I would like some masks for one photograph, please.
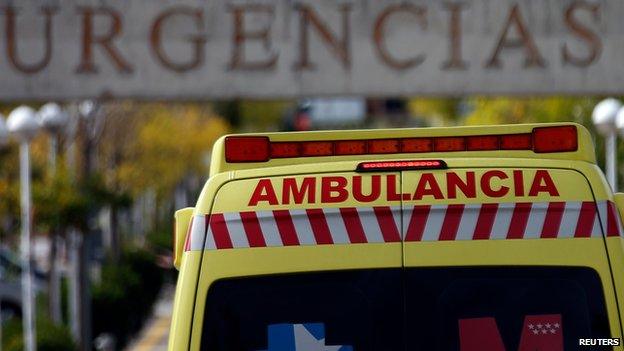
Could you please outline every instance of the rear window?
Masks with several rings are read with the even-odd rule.
[[[367,270],[268,276],[222,280],[215,283],[208,292],[202,339],[202,350],[243,350],[247,351],[272,350],[442,350],[481,351],[485,343],[492,346],[488,350],[518,350],[545,351],[578,350],[578,338],[605,338],[609,336],[609,327],[600,279],[595,271],[585,268],[501,267],[497,268],[424,268]]]

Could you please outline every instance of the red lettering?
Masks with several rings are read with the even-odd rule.
[[[529,196],[538,196],[540,192],[545,192],[552,196],[559,196],[559,193],[549,173],[545,170],[538,170],[535,175],[531,188],[529,192]]]
[[[261,201],[267,201],[269,205],[278,205],[278,200],[275,191],[271,182],[269,179],[261,179],[258,183],[253,193],[249,202],[248,206],[255,206]]]
[[[348,199],[348,191],[345,189],[347,185],[347,179],[344,177],[323,177],[321,184],[321,201],[324,203],[330,203],[343,202]]]
[[[492,170],[484,173],[480,181],[481,187],[483,192],[486,196],[493,197],[502,197],[506,195],[509,191],[509,187],[502,185],[496,190],[492,188],[491,182],[492,178],[506,179],[509,177],[503,171],[497,170]]]
[[[517,196],[524,196],[524,187],[523,172],[520,170],[514,170],[513,173],[514,184],[515,194]]]
[[[291,194],[295,204],[302,204],[306,196],[307,198],[307,203],[315,203],[315,198],[316,186],[315,178],[307,177],[303,179],[300,187],[297,187],[297,183],[295,178],[286,178],[283,180],[282,199],[282,204],[290,204]]]
[[[414,200],[421,200],[425,196],[432,196],[436,199],[442,199],[443,195],[439,186],[433,174],[431,172],[422,174],[413,197]]]
[[[475,172],[466,172],[466,183],[455,173],[446,173],[448,199],[449,198],[453,199],[457,197],[457,189],[461,190],[462,193],[468,198],[476,198],[476,191]]]
[[[602,43],[599,35],[587,26],[579,22],[574,15],[577,9],[586,11],[591,13],[594,22],[599,22],[600,16],[600,4],[593,4],[582,1],[574,1],[565,12],[564,20],[566,25],[570,30],[579,40],[584,41],[588,49],[586,54],[582,56],[575,56],[568,46],[568,43],[564,43],[562,50],[563,60],[564,64],[569,64],[580,67],[586,67],[597,61],[602,51]]]
[[[397,192],[396,181],[396,175],[389,175],[386,177],[387,187],[387,201],[397,201],[401,200],[401,195]]]
[[[363,194],[362,183],[362,176],[353,176],[353,196],[356,201],[363,202],[372,202],[378,199],[380,195],[381,191],[381,175],[373,175],[371,178],[371,189],[370,194],[366,195]]]

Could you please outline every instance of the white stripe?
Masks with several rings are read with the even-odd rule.
[[[574,237],[576,230],[580,213],[581,211],[582,203],[578,202],[566,202],[560,225],[559,230],[557,237],[560,238],[567,238]]]
[[[540,238],[541,233],[544,223],[548,207],[548,203],[533,203],[531,209],[528,219],[527,224],[523,238],[525,239]]]
[[[313,231],[308,218],[306,211],[302,209],[296,209],[294,210],[290,210],[290,213],[300,245],[316,245],[316,240],[314,236]]]
[[[272,211],[258,211],[256,213],[262,232],[265,242],[268,247],[283,246],[280,234]]]
[[[199,215],[193,217],[192,227],[190,234],[190,250],[201,250],[203,246],[204,239],[206,231],[206,219],[205,215]]]
[[[601,225],[602,228],[601,232],[606,238],[608,229],[607,222],[608,224],[607,217],[607,202],[605,201],[600,201],[602,202],[597,202],[597,206]]]
[[[204,249],[207,250],[215,249],[217,248],[216,245],[214,238],[214,236],[210,227],[209,225],[207,231],[205,244]]]
[[[363,207],[359,208],[355,208],[358,214],[368,243],[380,243],[385,242],[382,235],[380,227],[373,209],[372,207]]]
[[[481,206],[480,204],[467,204],[464,208],[460,221],[457,232],[455,240],[472,240],[475,230],[477,221]]]
[[[234,213],[225,213],[223,214],[228,231],[232,242],[233,248],[245,248],[249,247],[249,243],[241,218],[240,213],[236,212]]]
[[[337,208],[327,208],[323,210],[328,227],[334,244],[346,244],[350,243],[347,231],[339,209]]]
[[[509,229],[513,212],[515,208],[515,203],[500,203],[496,211],[492,228],[490,235],[490,239],[506,239]]]
[[[600,225],[600,221],[598,217],[599,216],[597,212],[594,215],[594,220],[593,225],[591,231],[591,237],[601,237],[603,236],[602,231],[602,229]]]
[[[439,240],[441,229],[444,219],[446,213],[447,205],[432,205],[430,209],[429,215],[424,230],[422,241],[435,241]]]
[[[613,208],[615,213],[614,214],[617,225],[619,235],[622,236],[624,233],[624,228],[623,228],[621,219],[618,207],[617,206],[615,203],[612,203]]]
[[[402,228],[400,235],[401,233],[401,239],[403,242],[408,231],[409,224],[411,220],[413,214],[414,206],[410,205],[403,209]]]
[[[395,223],[396,227],[399,232],[399,237],[400,237],[404,235],[400,230],[402,226],[402,217],[401,219],[402,213],[401,206],[391,206],[390,208],[392,215],[392,217]]]

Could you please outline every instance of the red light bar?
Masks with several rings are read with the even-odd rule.
[[[575,126],[556,126],[552,127],[541,127],[533,129],[533,151],[537,153],[559,152],[576,151],[578,147],[577,131]]]
[[[433,152],[433,138],[410,138],[408,139],[401,139],[401,149],[403,153],[412,153],[429,152]]]
[[[466,137],[466,146],[468,151],[476,151],[495,150],[499,150],[499,137],[494,135],[487,135],[483,136],[472,136]]]
[[[368,152],[371,154],[380,154],[397,153],[400,151],[399,146],[399,141],[396,139],[381,139],[379,140],[370,140],[368,143]]]
[[[273,142],[269,145],[271,145],[271,158],[281,158],[300,157],[300,144],[296,142]]]
[[[349,141],[337,141],[335,144],[335,155],[357,155],[366,154],[366,141],[353,140]]]
[[[367,162],[360,163],[357,168],[357,171],[363,172],[366,171],[384,171],[399,170],[422,169],[444,169],[448,167],[445,162],[441,160],[423,160],[413,161],[407,160],[405,161],[389,161]]]
[[[532,150],[532,134],[526,133],[528,134],[513,134],[505,135],[501,136],[501,141],[500,148],[503,150]]]
[[[537,127],[530,133],[491,135],[449,136],[416,138],[376,139],[312,141],[271,142],[268,137],[260,136],[233,136],[225,138],[225,153],[226,161],[231,163],[254,162],[266,162],[273,158],[319,157],[328,156],[417,153],[472,151],[517,150],[531,151],[539,153],[569,152],[578,150],[578,133],[575,125],[562,125],[564,126]]]
[[[312,141],[308,142],[302,142],[302,156],[329,156],[333,155],[333,145],[334,145],[332,141]]]
[[[270,142],[268,137],[258,137],[230,136],[225,138],[225,154],[226,162],[236,163],[247,162],[267,162],[270,158]]]
[[[443,152],[448,151],[465,151],[466,147],[465,146],[465,137],[439,137],[434,139],[434,147],[435,151],[439,151]]]

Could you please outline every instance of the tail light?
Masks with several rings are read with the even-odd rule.
[[[359,164],[356,171],[378,171],[399,170],[422,169],[444,169],[448,167],[445,162],[441,160],[407,160],[405,161],[390,161],[368,162],[364,162]]]

